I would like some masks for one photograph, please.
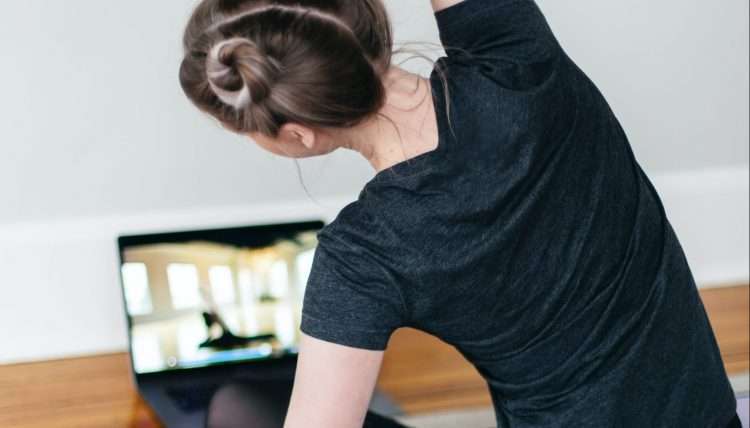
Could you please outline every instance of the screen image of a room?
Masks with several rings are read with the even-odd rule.
[[[161,243],[130,247],[123,250],[122,281],[127,312],[130,320],[130,335],[133,364],[136,374],[206,366],[230,362],[273,358],[297,353],[302,301],[317,242],[315,230],[296,233],[292,238],[280,239],[270,245],[254,248],[214,242]]]

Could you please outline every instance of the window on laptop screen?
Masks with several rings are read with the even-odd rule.
[[[322,222],[291,224],[121,237],[119,241],[121,258],[121,281],[130,330],[131,350],[134,372],[141,374],[207,366],[234,362],[275,358],[297,353],[302,300]]]

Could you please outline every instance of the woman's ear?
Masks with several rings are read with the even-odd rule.
[[[279,131],[279,138],[282,142],[297,143],[301,143],[309,150],[313,149],[316,143],[316,133],[311,129],[301,125],[291,123],[287,123],[282,126]]]

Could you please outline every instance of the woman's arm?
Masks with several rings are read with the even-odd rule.
[[[466,0],[431,0],[432,6],[434,11],[436,12],[441,10],[452,6],[462,2]]]
[[[461,57],[462,61],[485,61],[511,73],[521,72],[516,67],[545,62],[552,63],[559,57],[561,49],[544,16],[534,0],[432,0],[441,40],[448,57]],[[531,74],[539,73],[538,67],[526,70]],[[515,66],[515,71],[509,71]]]
[[[293,390],[284,428],[342,428],[361,427],[364,422],[383,358],[383,351],[376,351],[354,348],[320,340],[304,334],[302,334]]]

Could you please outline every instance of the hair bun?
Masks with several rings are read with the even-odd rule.
[[[225,40],[216,44],[211,50],[207,58],[206,70],[210,87],[221,101],[239,110],[246,108],[252,103],[259,103],[270,95],[272,86],[279,76],[279,67],[277,61],[260,51],[253,42],[245,38],[236,37]]]

